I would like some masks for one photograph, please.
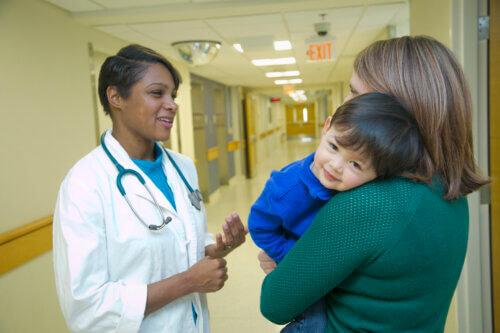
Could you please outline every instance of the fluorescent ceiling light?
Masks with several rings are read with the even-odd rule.
[[[275,77],[283,77],[296,76],[300,75],[300,72],[298,71],[286,71],[284,72],[268,72],[266,73],[266,77],[272,78]]]
[[[281,41],[274,41],[274,48],[276,51],[289,50],[293,47],[292,46],[290,42],[291,41],[285,40]]]
[[[256,59],[252,60],[252,63],[256,66],[265,66],[280,65],[295,64],[296,62],[295,58],[293,57],[286,57],[288,58],[284,58],[264,59]]]
[[[276,80],[273,82],[277,85],[290,84],[298,84],[302,83],[302,79],[292,79],[288,80],[284,79],[279,79],[281,80]]]
[[[233,45],[233,46],[238,52],[243,53],[244,51],[241,45],[242,44],[236,43],[234,44]]]
[[[303,102],[307,101],[307,97],[304,90],[297,90],[290,92],[289,95],[295,102]]]

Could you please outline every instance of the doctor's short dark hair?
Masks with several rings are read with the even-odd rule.
[[[347,149],[351,149],[360,152],[365,158],[370,158],[378,178],[389,178],[395,176],[402,176],[416,180],[423,180],[426,168],[424,157],[428,155],[416,122],[411,113],[399,102],[394,97],[380,93],[368,93],[356,97],[341,105],[332,116],[330,126],[334,128],[337,133],[336,139],[338,144]]]
[[[99,75],[98,90],[99,98],[106,114],[110,114],[110,107],[106,91],[109,86],[115,86],[120,96],[125,98],[129,97],[132,86],[143,78],[150,64],[161,64],[169,71],[173,78],[176,92],[182,80],[180,74],[170,62],[164,57],[153,50],[143,46],[135,44],[131,44],[119,50],[117,54],[106,59],[101,67]]]

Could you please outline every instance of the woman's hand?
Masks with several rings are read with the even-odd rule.
[[[225,222],[222,226],[223,232],[216,234],[216,243],[206,247],[206,255],[215,258],[222,258],[245,242],[248,230],[243,224],[238,214],[237,213],[233,213],[227,217],[226,216]]]
[[[186,272],[186,276],[191,285],[194,293],[195,292],[205,293],[218,291],[223,287],[225,282],[228,278],[227,272],[226,261],[220,258],[214,258],[206,257],[194,265]]]
[[[276,268],[276,262],[263,251],[261,251],[258,256],[258,258],[260,265],[261,269],[267,274],[268,274]]]
[[[226,261],[220,258],[213,258],[205,257],[186,271],[148,285],[147,288],[147,296],[145,312],[146,316],[181,297],[196,292],[204,293],[213,292],[221,289],[228,278],[227,274]]]

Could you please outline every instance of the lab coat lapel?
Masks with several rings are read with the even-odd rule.
[[[157,187],[130,158],[128,154],[116,139],[111,134],[111,129],[106,133],[105,140],[106,145],[117,161],[126,169],[131,169],[137,171],[144,179],[147,185],[160,207],[167,211],[166,214],[173,215],[179,217],[176,211],[161,191]],[[135,176],[127,175],[123,177],[122,182],[128,197],[131,198],[133,205],[134,197],[149,201],[153,205],[155,204],[153,199],[147,190],[139,181]],[[164,155],[163,159],[167,157]]]
[[[167,178],[174,194],[177,210],[184,227],[186,234],[189,258],[189,266],[193,265],[197,260],[196,254],[197,252],[197,245],[196,232],[194,223],[196,223],[190,213],[192,209],[196,209],[191,204],[188,198],[189,190],[170,160],[163,150],[163,164],[167,174]],[[185,170],[181,170],[181,172],[185,172]],[[173,157],[175,162],[175,158]]]

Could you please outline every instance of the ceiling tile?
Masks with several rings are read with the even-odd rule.
[[[90,1],[86,0],[46,0],[46,1],[64,9],[71,12],[77,12],[92,11],[101,10],[104,8]]]
[[[190,3],[190,0],[143,0],[139,1],[135,0],[92,0],[95,2],[107,8],[112,9],[117,9],[137,7],[145,7],[167,5],[183,3]]]
[[[338,82],[340,81],[347,82],[349,81],[352,74],[353,66],[355,58],[356,57],[342,57],[338,62],[334,69],[329,76],[328,80],[331,82]]]
[[[316,35],[314,28],[314,24],[320,22],[329,22],[331,27],[330,34],[334,35],[339,32],[351,30],[354,26],[363,12],[363,7],[358,6],[356,7],[351,7],[336,9],[313,11],[286,13],[284,14],[290,33],[307,33],[311,35]],[[319,14],[326,14],[323,19]]]
[[[198,67],[189,67],[192,72],[219,82],[254,87],[263,86],[281,90],[273,84],[274,79],[266,78],[264,73],[271,71],[300,70],[304,84],[326,85],[341,80],[348,80],[352,69],[352,61],[357,53],[380,36],[388,24],[408,24],[408,3],[403,0],[366,0],[363,6],[353,6],[341,8],[334,8],[333,0],[325,1],[325,8],[317,10],[292,10],[296,7],[283,5],[281,9],[258,15],[238,12],[233,15],[244,15],[215,18],[216,14],[210,18],[191,19],[182,21],[148,21],[148,16],[144,16],[144,21],[139,24],[112,24],[113,14],[129,10],[130,15],[152,6],[165,6],[158,9],[173,8],[182,11],[186,10],[195,11],[200,8],[233,9],[236,3],[244,3],[250,7],[257,6],[257,1],[252,2],[245,0],[60,0],[46,0],[73,12],[103,10],[107,8],[111,23],[93,27],[101,31],[131,43],[139,43],[157,50],[172,60],[183,61],[170,43],[181,40],[205,39],[222,41],[222,46],[217,57],[209,64]],[[324,21],[330,23],[329,38],[333,38],[337,58],[328,63],[309,63],[307,55],[307,40],[318,35],[314,30],[314,24],[323,20],[319,15],[325,13]],[[297,64],[281,66],[257,67],[251,63],[251,59],[287,57],[296,57]],[[285,51],[275,51],[272,44],[276,40],[291,40],[292,49]],[[236,42],[241,43],[245,52],[240,54],[231,45]],[[282,4],[285,0],[267,0],[266,4]],[[197,18],[202,14],[189,16]]]
[[[378,27],[374,28],[366,29],[356,31],[356,32],[351,38],[347,44],[343,52],[343,55],[355,56],[367,46],[374,42],[379,35],[383,32],[386,27]]]
[[[164,43],[171,44],[172,42],[184,40],[213,40],[220,41],[219,36],[215,33],[201,21],[179,21],[177,22],[151,23],[145,24],[138,24],[130,25],[130,27],[139,32],[150,37],[150,38],[158,40]]]
[[[402,4],[392,4],[390,5],[384,5],[368,6],[363,17],[359,23],[358,29],[381,27],[388,25],[396,14],[406,5]]]
[[[271,36],[271,38],[282,39],[288,37],[287,32],[280,14],[274,14],[270,15],[246,16],[207,20],[208,24],[212,27],[224,38],[231,42],[236,42],[240,39],[245,37],[264,36]]]

